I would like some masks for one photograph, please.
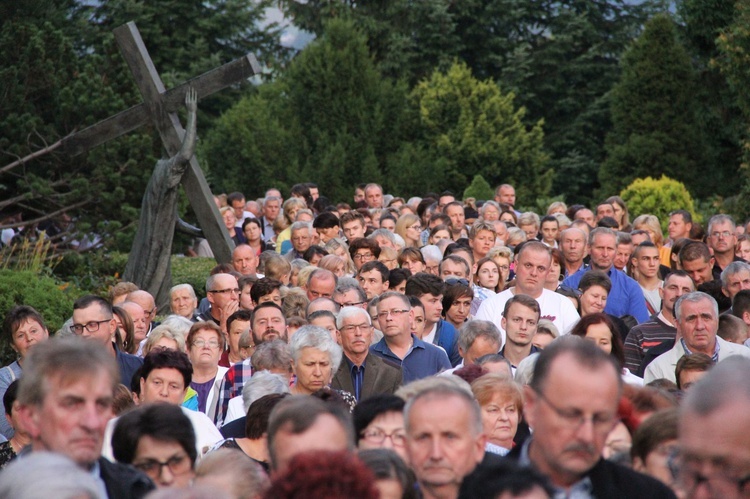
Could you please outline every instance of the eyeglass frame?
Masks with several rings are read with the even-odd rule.
[[[394,309],[396,310],[385,311],[377,313],[377,317],[379,321],[383,321],[387,320],[388,316],[393,316],[395,319],[405,313],[407,313],[411,310],[405,309]]]
[[[371,330],[373,326],[368,323],[362,323],[360,324],[348,325],[341,327],[340,331],[348,333],[354,332],[356,330],[366,331]]]
[[[85,324],[71,324],[71,330],[77,335],[83,334],[85,328],[89,333],[93,333],[99,331],[101,324],[109,322],[114,318],[110,318],[99,321],[90,321]],[[96,327],[92,329],[90,326],[93,324],[96,324]]]
[[[158,478],[162,475],[163,469],[166,466],[174,476],[180,476],[186,473],[192,469],[192,465],[189,457],[185,452],[180,455],[174,455],[165,461],[161,461],[153,459],[149,459],[141,463],[133,463],[133,467],[134,467],[145,474],[150,477]],[[186,459],[189,465],[184,471],[174,471],[173,466],[181,465]],[[152,474],[143,467],[146,466],[153,467],[158,466],[157,474]],[[175,462],[178,458],[180,460]]]
[[[401,447],[405,446],[406,441],[406,437],[405,433],[397,433],[398,430],[391,433],[387,433],[379,430],[370,430],[376,432],[382,437],[377,440],[372,439],[368,438],[367,433],[368,430],[364,430],[360,435],[360,438],[366,440],[371,443],[380,445],[380,444],[384,443],[386,439],[390,439],[393,446],[397,447]],[[400,437],[401,442],[397,443],[395,437]],[[371,434],[371,436],[377,436],[372,434]],[[402,432],[405,430],[401,430]]]
[[[694,490],[702,484],[708,483],[709,488],[712,478],[715,479],[723,480],[726,485],[733,484],[739,494],[743,493],[745,488],[750,484],[750,472],[739,478],[730,477],[719,473],[712,476],[707,476],[700,472],[689,475],[692,483],[688,489]],[[679,462],[682,456],[679,448],[670,454],[667,460],[667,465],[674,480],[679,483],[686,486],[688,485],[685,481],[685,476],[682,472],[688,467]],[[712,464],[712,467],[720,467]]]
[[[227,289],[215,290],[210,290],[207,292],[212,293],[224,294],[229,293],[234,293],[238,295],[242,292],[240,288],[225,288]]]

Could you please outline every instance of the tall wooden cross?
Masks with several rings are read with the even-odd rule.
[[[254,55],[249,54],[190,80],[177,87],[166,90],[134,22],[130,22],[113,30],[116,40],[137,84],[144,101],[140,104],[102,121],[64,139],[61,145],[68,154],[77,155],[105,142],[109,141],[150,122],[157,128],[168,157],[173,156],[179,151],[185,132],[179,121],[177,111],[183,108],[186,91],[191,86],[197,91],[199,99],[260,73],[260,67]],[[182,184],[192,208],[217,260],[222,263],[230,262],[233,243],[229,237],[197,159],[193,157],[185,174],[182,178]],[[174,230],[170,227],[163,230]]]

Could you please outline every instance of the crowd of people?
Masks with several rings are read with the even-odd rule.
[[[87,295],[74,302],[71,319],[53,335],[31,304],[17,304],[4,318],[3,331],[18,359],[0,370],[0,392],[7,416],[0,424],[0,497],[170,498],[459,498],[629,498],[750,497],[750,441],[743,423],[750,421],[750,263],[750,240],[730,216],[715,214],[702,228],[685,209],[671,212],[666,236],[657,217],[643,213],[631,221],[626,203],[615,196],[594,207],[553,203],[545,214],[515,211],[515,188],[501,184],[492,200],[458,199],[449,191],[408,199],[386,195],[377,183],[357,186],[352,204],[331,205],[314,184],[298,184],[285,201],[277,188],[253,202],[239,192],[215,198],[234,247],[231,263],[217,264],[206,278],[204,299],[190,284],[176,283],[165,305],[131,282],[118,282],[106,297]],[[192,253],[210,256],[209,243],[199,239]]]

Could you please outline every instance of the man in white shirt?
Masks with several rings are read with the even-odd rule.
[[[539,304],[541,312],[541,318],[551,320],[562,334],[568,334],[580,317],[569,299],[552,291],[545,289],[544,285],[551,263],[551,256],[549,248],[540,241],[530,241],[523,244],[516,255],[516,286],[513,287],[483,301],[474,319],[488,320],[494,323],[500,330],[504,345],[507,334],[502,326],[502,312],[507,301],[516,294],[524,294],[536,299]]]

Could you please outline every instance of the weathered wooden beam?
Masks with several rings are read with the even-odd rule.
[[[165,88],[139,33],[134,23],[130,22],[114,30],[115,38],[128,65],[144,100],[144,105],[162,140],[168,156],[174,156],[180,148],[184,132],[183,128],[176,113],[167,111],[164,100]],[[190,161],[190,165],[182,179],[182,184],[217,261],[227,263],[231,261],[231,252],[234,245],[229,237],[197,159],[193,157]],[[174,227],[165,227],[164,230],[174,230]]]
[[[243,57],[230,62],[194,78],[182,84],[163,93],[162,98],[163,108],[169,113],[178,112],[184,105],[184,99],[187,88],[192,87],[196,89],[199,99],[210,95],[232,85],[247,79],[261,72],[261,67],[253,54],[248,54]],[[146,105],[141,103],[69,136],[62,140],[62,147],[65,154],[73,156],[83,153],[101,144],[121,136],[151,121]]]

